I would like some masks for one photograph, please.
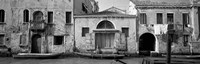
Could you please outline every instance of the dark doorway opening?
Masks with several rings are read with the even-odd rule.
[[[156,39],[154,35],[150,33],[145,33],[141,35],[139,39],[139,54],[142,55],[149,56],[150,55],[150,51],[155,51],[155,45]]]
[[[35,34],[37,35],[33,35],[32,38],[32,40],[31,53],[40,53],[41,51],[41,44],[42,40],[41,39],[41,35]]]
[[[198,21],[199,27],[198,25],[199,31],[200,32],[200,7],[198,7],[198,8]],[[198,41],[200,38],[200,34],[198,36]]]

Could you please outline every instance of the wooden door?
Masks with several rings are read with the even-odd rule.
[[[33,35],[32,37],[32,41],[31,52],[34,53],[40,53],[41,51],[41,41],[42,43],[41,36],[39,35]]]
[[[100,48],[98,49],[105,48],[112,48],[114,44],[113,45],[114,41],[114,33],[96,33],[95,37],[96,47]]]

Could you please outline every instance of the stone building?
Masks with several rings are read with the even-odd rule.
[[[76,15],[74,16],[75,28],[75,43],[76,47],[79,51],[80,52],[94,52],[98,53],[97,49],[102,51],[102,53],[116,53],[116,49],[118,51],[122,51],[122,53],[127,53],[125,52],[132,53],[136,53],[136,46],[137,48],[136,39],[136,22],[136,16],[134,15],[130,15],[124,14],[124,10],[119,9],[115,7],[111,7],[111,8],[105,10],[101,12],[89,14]]]
[[[38,53],[69,52],[73,52],[73,48],[75,47],[81,52],[94,52],[99,49],[104,50],[113,50],[122,51],[122,53],[142,53],[147,54],[144,52],[162,53],[166,53],[167,35],[169,24],[175,29],[174,41],[172,45],[172,53],[179,53],[183,54],[194,53],[200,53],[200,25],[199,27],[200,22],[199,18],[200,18],[200,2],[197,0],[134,0],[130,0],[131,8],[134,8],[134,9],[129,9],[128,11],[119,9],[115,7],[110,8],[100,12],[97,11],[99,10],[98,3],[94,0],[0,0],[0,52],[6,52],[10,49],[12,53],[17,53],[21,52],[30,53]],[[136,7],[137,11],[137,15],[129,15],[125,13],[134,14],[135,9],[134,6]]]
[[[75,16],[77,14],[85,14],[94,13],[99,11],[98,3],[94,0],[74,0],[75,4],[74,5],[74,12]]]
[[[198,1],[192,0],[130,0],[134,3],[137,10],[137,15],[139,20],[139,24],[137,29],[138,43],[138,49],[137,49],[141,54],[146,51],[147,52],[149,53],[149,51],[157,53],[166,53],[167,40],[167,36],[168,27],[173,27],[174,30],[175,28],[175,34],[173,37],[174,41],[171,46],[172,48],[172,53],[175,54],[183,54],[200,53],[200,47],[199,49],[200,42],[198,38],[199,38],[199,14],[198,9],[199,11],[199,5]],[[169,24],[174,24],[170,26],[169,25]]]
[[[5,52],[9,50],[7,49],[10,49],[12,53],[17,53],[21,52],[30,53],[44,53],[63,52],[73,52],[72,50],[74,42],[74,32],[73,28],[74,22],[73,23],[74,5],[78,2],[73,2],[73,0],[0,0],[0,52]],[[83,3],[87,5],[85,6],[97,6],[91,3],[97,3],[93,0],[85,0],[85,2]],[[74,9],[77,11],[81,11],[81,12],[76,12],[76,14],[83,14],[82,11],[84,11],[85,10],[79,9],[78,10]],[[91,8],[86,10],[90,11],[93,10],[97,11],[96,10],[96,9]],[[87,2],[91,2],[89,1],[93,1],[90,3],[84,3]]]

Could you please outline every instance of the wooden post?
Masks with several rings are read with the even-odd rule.
[[[171,48],[172,38],[173,34],[168,34],[168,38],[167,47],[167,64],[170,64],[171,62]]]
[[[170,64],[171,62],[171,45],[174,40],[173,38],[175,37],[173,37],[175,32],[174,25],[175,24],[169,24],[167,30],[168,28],[168,33],[167,31],[168,36],[167,49],[167,64]]]

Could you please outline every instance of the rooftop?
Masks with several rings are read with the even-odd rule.
[[[137,6],[190,6],[191,4],[191,0],[130,0]]]
[[[103,17],[101,16],[106,17],[137,17],[134,15],[125,14],[125,11],[115,7],[110,7],[112,8],[109,8],[101,12],[94,13],[81,15],[75,15],[75,17],[87,17],[85,16],[90,17]]]

